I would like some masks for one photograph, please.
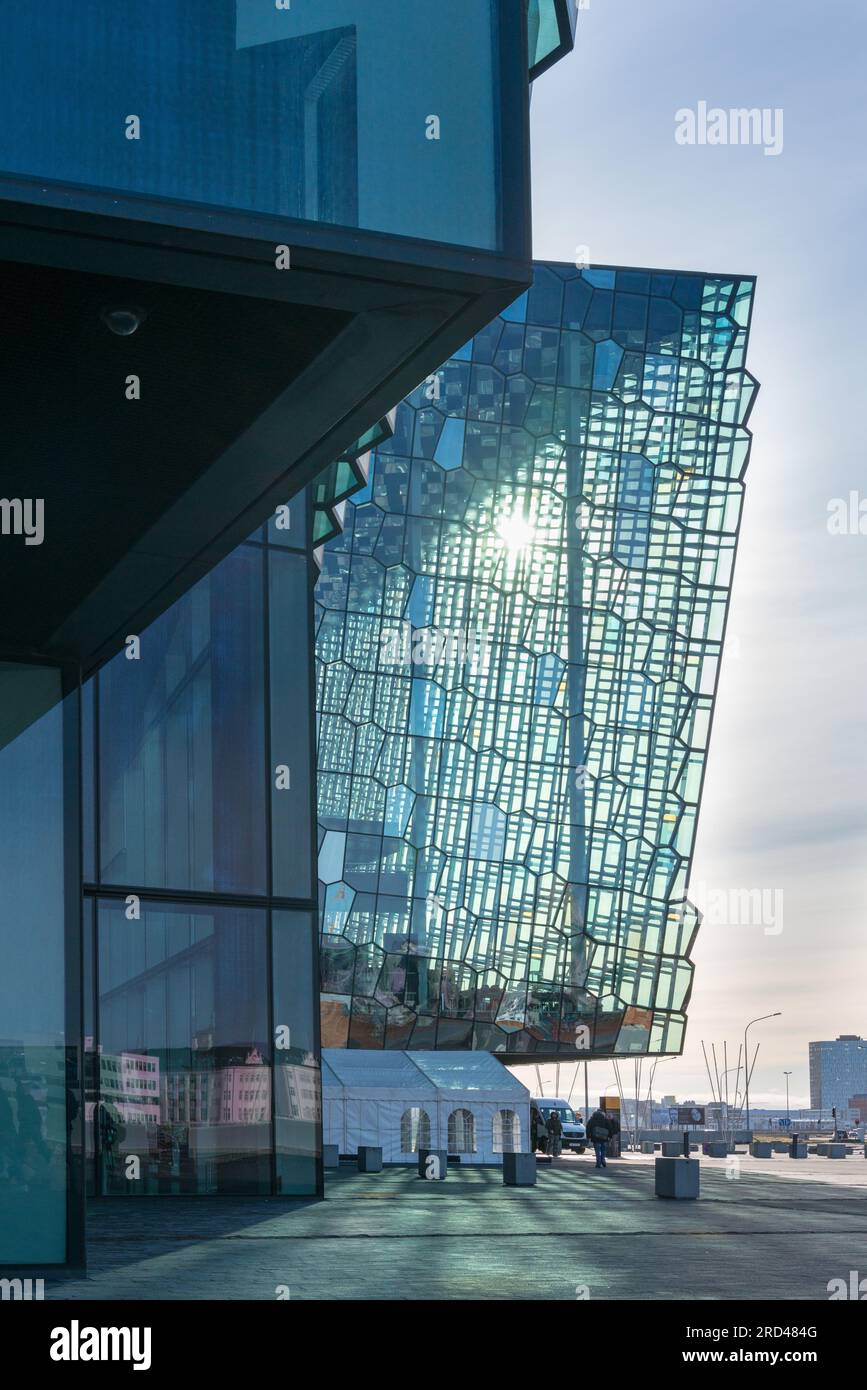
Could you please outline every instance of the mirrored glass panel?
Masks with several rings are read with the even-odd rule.
[[[5,5],[0,58],[0,171],[68,185],[345,226],[495,250],[499,176],[496,152],[499,103],[494,68],[499,7],[490,0],[439,0],[434,10],[396,0],[297,0],[284,5],[271,0],[162,0],[118,6],[115,0],[80,0],[74,5]],[[38,195],[51,202],[50,185]]]
[[[77,980],[78,963],[65,941],[65,878],[67,851],[74,856],[74,846],[66,843],[64,816],[64,780],[77,774],[69,762],[69,727],[64,738],[64,718],[76,713],[61,698],[61,673],[54,667],[1,662],[0,667],[0,963],[0,1264],[38,1265],[64,1262],[67,1252],[67,1176],[70,1133],[80,1107],[73,1056],[68,1071],[67,1034],[65,979],[67,968]]]
[[[273,942],[275,1143],[277,1191],[283,1195],[312,1195],[316,1189],[317,1158],[319,1153],[318,1124],[321,1114],[320,1073],[316,1058],[315,1007],[317,983],[314,962],[314,913],[308,912],[273,911]]]
[[[205,578],[101,671],[99,678],[100,876],[101,883],[168,889],[264,892],[266,885],[265,727],[264,704],[264,577],[262,548],[243,545]]]
[[[101,1190],[106,1195],[264,1194],[271,1191],[271,1052],[269,1030],[266,912],[254,909],[138,903],[100,900],[98,914],[98,1101],[95,1118]]]

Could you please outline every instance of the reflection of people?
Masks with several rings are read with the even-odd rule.
[[[47,1149],[42,1132],[42,1117],[38,1106],[33,1096],[29,1083],[19,1080],[17,1084],[16,1097],[19,1142],[24,1152],[31,1144],[39,1156],[44,1159],[48,1156]]]
[[[119,1159],[119,1147],[126,1132],[117,1108],[103,1101],[99,1108],[99,1138],[106,1184],[110,1184],[115,1177]]]
[[[18,1135],[14,1119],[11,1102],[3,1085],[0,1081],[0,1179],[17,1177],[18,1151]]]
[[[608,1116],[598,1108],[591,1116],[587,1127],[587,1131],[594,1148],[597,1169],[606,1167],[606,1155],[608,1143],[612,1135],[612,1123]]]

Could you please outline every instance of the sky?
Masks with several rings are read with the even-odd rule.
[[[588,246],[590,262],[756,275],[758,281],[748,366],[762,385],[750,422],[754,438],[730,618],[692,873],[695,894],[717,904],[744,890],[764,890],[764,908],[750,925],[726,925],[718,908],[700,930],[693,958],[696,972],[683,1058],[660,1062],[652,1091],[701,1101],[711,1099],[700,1043],[727,1041],[731,1061],[750,1018],[781,1011],[750,1030],[750,1049],[761,1043],[751,1085],[751,1103],[785,1105],[785,1071],[790,1069],[791,1105],[809,1106],[808,1041],[852,1033],[867,1036],[867,506],[863,534],[832,534],[828,510],[834,499],[867,498],[865,439],[867,111],[864,56],[867,51],[867,3],[850,0],[591,0],[579,14],[575,52],[535,83],[532,106],[534,257],[573,261],[576,247]],[[761,145],[678,144],[676,112],[710,108],[782,110],[782,152],[768,156]],[[590,1098],[615,1087],[612,1065],[590,1066]],[[553,1067],[542,1070],[544,1088],[553,1083]]]

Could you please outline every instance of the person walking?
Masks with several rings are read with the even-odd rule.
[[[612,1134],[612,1124],[607,1115],[598,1108],[591,1116],[587,1126],[587,1133],[593,1144],[596,1161],[595,1165],[597,1169],[606,1167],[606,1155],[608,1143]]]
[[[556,1109],[552,1109],[547,1120],[548,1151],[553,1158],[560,1155],[562,1147],[562,1124]]]

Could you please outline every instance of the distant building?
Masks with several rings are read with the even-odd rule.
[[[850,1097],[867,1091],[867,1042],[858,1035],[840,1035],[836,1040],[811,1042],[809,1046],[810,1096],[812,1108],[829,1110],[832,1106],[842,1110],[849,1107]]]

